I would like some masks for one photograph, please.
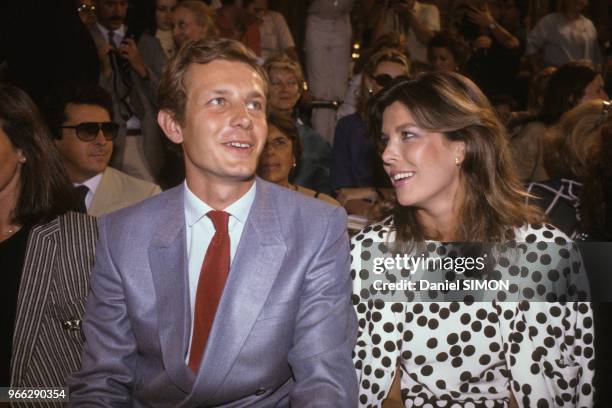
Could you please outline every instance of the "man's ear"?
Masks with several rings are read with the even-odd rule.
[[[183,133],[182,128],[175,118],[174,114],[166,110],[160,110],[157,117],[157,121],[159,125],[169,140],[176,144],[181,144],[183,141]]]

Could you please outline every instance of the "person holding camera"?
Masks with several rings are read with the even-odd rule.
[[[148,68],[143,59],[136,43],[125,24],[128,8],[128,0],[96,0],[97,23],[89,30],[97,46],[101,69],[100,85],[110,93],[113,99],[114,121],[120,125],[120,131],[115,142],[116,151],[111,163],[115,167],[133,176],[149,181],[154,181],[161,168],[163,159],[163,151],[161,133],[156,123],[156,111],[151,101],[155,100],[155,84],[159,82],[153,71]]]

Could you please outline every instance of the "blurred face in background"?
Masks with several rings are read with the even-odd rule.
[[[273,125],[269,125],[269,130],[266,143],[258,168],[258,175],[268,181],[274,183],[284,186],[288,186],[290,173],[294,166],[295,160],[293,153],[293,145],[291,139],[280,130]]]
[[[117,30],[122,26],[126,18],[128,9],[128,0],[98,0],[96,5],[97,17],[98,20],[102,26],[109,30]]]
[[[92,0],[81,0],[77,2],[77,10],[80,18],[82,22],[85,26],[89,28],[93,26],[97,22],[96,15],[96,8]]]
[[[595,99],[602,99],[607,100],[608,96],[604,89],[604,83],[603,79],[601,75],[597,75],[585,88],[583,96],[580,101],[580,103],[586,102]]]
[[[173,14],[177,1],[178,0],[157,0],[156,5],[156,21],[157,29],[164,31],[168,31],[172,30],[173,26]]]
[[[373,90],[373,94],[377,94],[381,90],[392,80],[403,75],[407,77],[408,73],[404,65],[400,63],[391,61],[382,61],[377,66],[371,78],[366,75],[365,78],[368,83],[369,88]]]
[[[173,16],[173,35],[175,43],[179,47],[183,46],[185,43],[203,38],[206,33],[206,29],[198,24],[196,17],[192,11],[188,9],[179,6],[175,10]]]
[[[431,65],[435,71],[445,71],[454,72],[458,70],[457,64],[453,55],[449,49],[444,47],[436,47],[431,49]]]
[[[270,87],[270,106],[275,109],[281,111],[292,111],[300,98],[301,94],[300,89],[300,84],[297,77],[291,70],[282,68],[272,68],[269,73]]]

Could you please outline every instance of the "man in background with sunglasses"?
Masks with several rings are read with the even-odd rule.
[[[64,86],[59,92],[53,92],[46,105],[46,116],[58,149],[68,174],[82,202],[81,210],[93,216],[100,216],[139,202],[160,192],[160,188],[155,184],[135,178],[108,166],[113,150],[113,141],[119,132],[119,126],[111,121],[112,113],[112,101],[110,95],[103,89],[97,86]]]

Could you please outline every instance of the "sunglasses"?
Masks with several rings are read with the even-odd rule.
[[[391,75],[387,74],[381,74],[379,75],[373,76],[374,81],[381,87],[383,88],[387,86],[393,82],[395,80],[401,78],[408,78],[407,76],[403,75],[401,75],[397,77],[392,77]]]
[[[75,129],[77,138],[82,141],[87,142],[94,141],[97,137],[99,132],[102,131],[104,138],[108,141],[115,139],[118,133],[119,125],[113,122],[84,122],[77,125],[69,126],[60,126],[64,129]]]

